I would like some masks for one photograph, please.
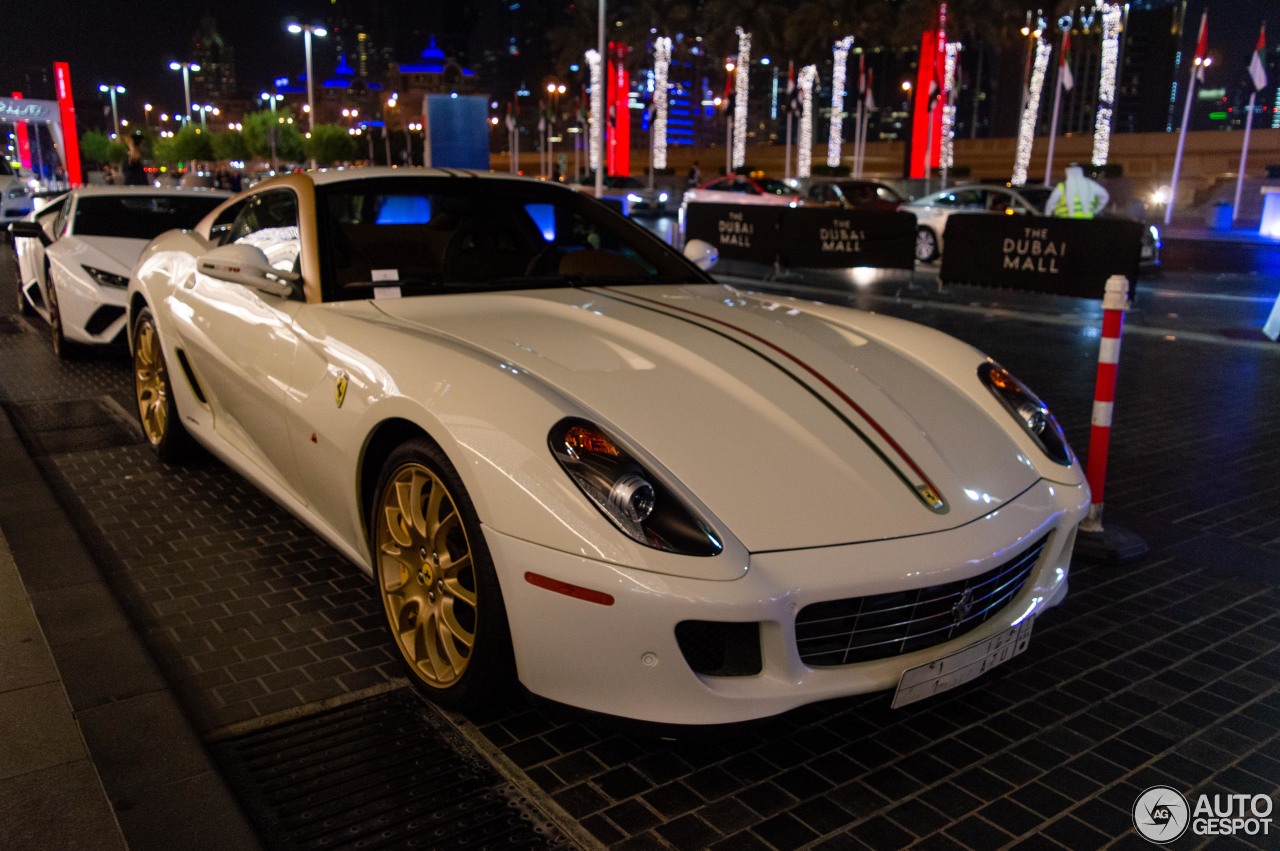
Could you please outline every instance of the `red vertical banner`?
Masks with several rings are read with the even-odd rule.
[[[28,133],[27,122],[21,121],[16,124],[15,131],[20,162],[22,166],[28,170],[32,168],[32,164],[30,140]],[[12,94],[13,99],[23,99],[23,94],[15,90]]]
[[[606,87],[608,126],[606,136],[606,173],[610,176],[630,176],[630,139],[629,74],[622,61],[628,48],[623,45],[610,42]]]
[[[54,66],[55,86],[60,113],[62,136],[62,149],[68,183],[74,187],[83,184],[73,99],[68,62],[55,62]]]
[[[923,32],[917,76],[914,86],[910,173],[911,178],[925,178],[925,159],[927,150],[930,168],[939,168],[942,143],[942,108],[945,102],[945,36],[941,31],[930,30]]]

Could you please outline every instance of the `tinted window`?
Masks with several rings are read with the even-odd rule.
[[[378,297],[388,292],[405,295],[535,287],[557,287],[605,281],[707,280],[698,270],[642,228],[635,225],[586,194],[548,185],[496,179],[387,178],[349,181],[317,186],[323,289],[326,300]]]
[[[168,230],[176,228],[192,228],[225,198],[194,194],[190,196],[162,195],[81,196],[76,204],[72,232],[77,235],[131,238],[149,240]]]
[[[795,193],[792,188],[782,181],[773,179],[763,179],[757,183],[765,193],[779,195],[789,195]]]

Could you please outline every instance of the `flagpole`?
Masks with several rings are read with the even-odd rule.
[[[1203,58],[1200,48],[1204,36],[1207,19],[1207,9],[1202,15],[1199,35],[1197,41],[1197,52],[1192,64],[1179,137],[1176,149],[1168,202],[1165,213],[1164,224],[1170,226],[1177,194],[1177,187],[1191,107],[1194,100],[1195,86],[1197,74],[1203,66],[1201,62]]]
[[[1248,103],[1246,122],[1232,210],[1232,224],[1234,225],[1238,217],[1244,176],[1246,171],[1247,153],[1249,144],[1257,91],[1265,87],[1266,81],[1261,60],[1262,53],[1265,49],[1265,22],[1259,35],[1259,41],[1251,60],[1249,70],[1250,80],[1254,88]],[[1261,73],[1261,78],[1254,75]]]
[[[1242,187],[1245,171],[1256,97],[1256,91],[1250,94],[1240,161],[1235,189],[1231,220],[1234,225],[1239,214],[1239,209],[1242,192]]]
[[[788,103],[786,122],[786,132],[785,137],[786,141],[784,165],[784,180],[789,182],[791,178],[791,153],[792,131],[792,112]]]
[[[853,158],[853,171],[855,177],[861,177],[860,164],[860,144],[859,133],[861,126],[863,114],[863,105],[861,97],[859,97],[855,117],[854,149]]]
[[[1059,72],[1057,77],[1046,158],[1044,183],[1050,186],[1060,104],[1063,83],[1063,69],[1065,62],[1065,50],[1068,31],[1064,30],[1060,50]]]

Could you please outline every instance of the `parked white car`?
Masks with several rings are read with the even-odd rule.
[[[125,338],[125,288],[136,258],[151,239],[172,228],[191,228],[232,193],[206,190],[168,190],[145,187],[94,187],[81,187],[58,197],[24,220],[10,224],[19,266],[18,306],[21,312],[39,314],[50,326],[55,352],[64,357],[75,344],[108,344]]]
[[[33,209],[33,196],[29,186],[4,157],[0,155],[0,225],[29,215]]]
[[[918,262],[930,262],[939,258],[943,250],[943,238],[947,220],[953,212],[986,212],[996,214],[1042,216],[1052,188],[1036,184],[1017,187],[997,184],[967,184],[955,186],[926,195],[902,205],[900,209],[914,213],[917,220],[917,236],[915,257]],[[1140,252],[1140,263],[1145,269],[1159,266],[1161,242],[1159,229],[1154,225],[1146,225],[1143,230]]]
[[[264,182],[221,206],[191,230],[166,233],[146,248],[129,283],[128,302],[137,407],[146,438],[162,460],[179,457],[193,438],[299,517],[372,578],[396,649],[413,683],[436,702],[462,709],[492,705],[519,683],[538,696],[589,710],[655,722],[709,725],[762,717],[825,699],[890,689],[901,706],[963,683],[1026,649],[1036,615],[1065,598],[1072,545],[1090,498],[1084,476],[1047,407],[1007,371],[966,344],[923,326],[843,307],[746,292],[714,282],[700,267],[587,194],[545,182],[473,172],[375,169],[292,175]],[[705,258],[709,245],[693,240],[687,256]]]

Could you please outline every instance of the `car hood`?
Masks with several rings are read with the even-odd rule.
[[[458,339],[554,387],[639,453],[655,471],[681,483],[751,551],[845,544],[939,531],[971,522],[1021,493],[1041,477],[1011,432],[1017,426],[980,384],[975,372],[982,355],[960,342],[910,323],[845,309],[750,295],[720,285],[588,288],[376,301],[378,308],[400,326]],[[898,340],[912,341],[933,351],[905,353]],[[952,376],[930,366],[940,358],[956,366]],[[941,496],[942,506],[930,506],[926,488]]]

